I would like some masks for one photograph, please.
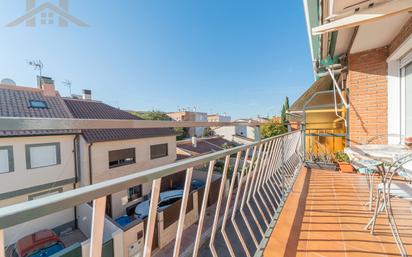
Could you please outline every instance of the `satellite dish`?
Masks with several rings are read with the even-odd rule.
[[[1,84],[11,86],[16,86],[16,84],[13,80],[8,78],[5,78],[1,80],[0,83]]]

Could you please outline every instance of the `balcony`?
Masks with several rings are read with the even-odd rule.
[[[369,198],[368,188],[364,176],[355,174],[345,174],[322,170],[312,170],[303,168],[296,181],[294,188],[285,205],[276,227],[270,238],[264,256],[400,256],[398,248],[393,238],[387,220],[385,213],[378,218],[374,236],[364,229],[373,213],[365,205]],[[412,216],[410,204],[406,201],[394,200],[393,205],[395,216],[402,240],[408,252],[412,252],[412,234],[410,233]]]
[[[381,215],[377,222],[375,236],[363,229],[373,213],[365,205],[369,196],[365,177],[357,174],[343,174],[333,171],[305,169],[303,163],[303,140],[301,131],[294,131],[282,135],[254,142],[209,154],[183,160],[170,164],[34,200],[0,208],[0,256],[5,256],[4,236],[8,228],[21,224],[30,225],[30,221],[77,206],[81,212],[89,214],[76,222],[85,224],[90,229],[84,232],[83,241],[66,248],[64,254],[75,256],[252,256],[398,256],[399,252],[388,227],[385,215]],[[105,214],[107,196],[130,187],[148,182],[152,183],[148,217],[140,226],[144,229],[144,234],[136,233],[128,228],[119,229]],[[142,121],[72,120],[0,118],[6,128],[15,130],[40,129],[124,128],[147,127],[237,126],[241,123],[163,122]],[[182,199],[176,209],[177,222],[164,233],[172,234],[173,240],[159,248],[159,234],[166,214],[157,208],[162,178],[186,170]],[[195,225],[187,226],[185,221],[188,217],[190,199],[194,197],[191,190],[191,183],[195,170],[202,166],[206,177],[202,194],[197,194],[198,214]],[[401,236],[407,249],[412,253],[412,236],[409,232],[411,219],[410,206],[402,201],[396,201],[394,208]],[[216,164],[219,160],[225,165],[219,170],[220,180],[217,185],[213,178],[217,173]],[[142,243],[141,251],[132,251],[135,245],[130,235]],[[241,124],[251,126],[259,126],[259,124]]]

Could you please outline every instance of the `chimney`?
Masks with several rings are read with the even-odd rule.
[[[82,96],[83,100],[92,100],[92,94],[91,90],[87,89],[83,89],[83,94]]]
[[[197,138],[196,137],[192,137],[192,146],[196,148],[197,146]]]
[[[49,77],[42,76],[38,76],[37,79],[38,84],[38,88],[42,89],[44,95],[47,96],[56,96],[57,94],[57,90],[56,92],[55,87],[53,79]]]

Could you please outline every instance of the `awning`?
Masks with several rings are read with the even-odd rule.
[[[294,114],[292,113],[296,113],[303,112],[305,106],[317,92],[332,90],[333,88],[332,80],[330,76],[324,76],[315,81],[308,90],[305,91],[292,105],[289,109],[289,113]],[[332,96],[332,101],[333,99],[333,94]]]

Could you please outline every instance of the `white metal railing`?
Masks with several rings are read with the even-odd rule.
[[[196,235],[194,239],[193,256],[198,256],[205,217],[215,164],[217,160],[224,158],[225,162],[223,170],[209,243],[210,251],[213,256],[219,256],[219,250],[215,246],[215,240],[218,232],[221,232],[226,246],[231,256],[235,256],[231,238],[237,236],[242,246],[244,254],[249,257],[253,255],[262,247],[261,242],[270,225],[277,216],[288,194],[301,167],[303,151],[302,146],[302,137],[300,131],[296,131],[229,149],[185,160],[95,184],[39,199],[10,206],[0,208],[0,256],[4,256],[4,229],[19,224],[84,203],[93,201],[93,212],[90,248],[90,256],[101,256],[104,218],[105,214],[106,196],[131,187],[135,185],[152,182],[151,198],[146,231],[143,256],[151,256],[155,225],[155,221],[162,177],[181,171],[186,170],[186,175],[173,255],[179,256],[184,225],[184,221],[194,167],[204,164],[209,165]],[[57,120],[50,123],[36,126],[36,129],[52,128],[57,129]],[[232,178],[228,191],[225,189],[229,169],[233,169]],[[28,129],[33,123],[20,123],[19,129]],[[254,248],[251,252],[246,236],[252,239]],[[229,224],[233,225],[235,233],[228,234],[227,229]],[[84,124],[74,127],[66,122],[67,128],[83,128]],[[236,159],[232,166],[230,157],[235,155]],[[240,223],[244,224],[248,230],[242,230]],[[225,208],[221,216],[221,210],[223,203]],[[125,126],[130,126],[133,122],[129,121]],[[8,128],[14,126],[11,121]],[[186,126],[179,123],[180,127]]]

